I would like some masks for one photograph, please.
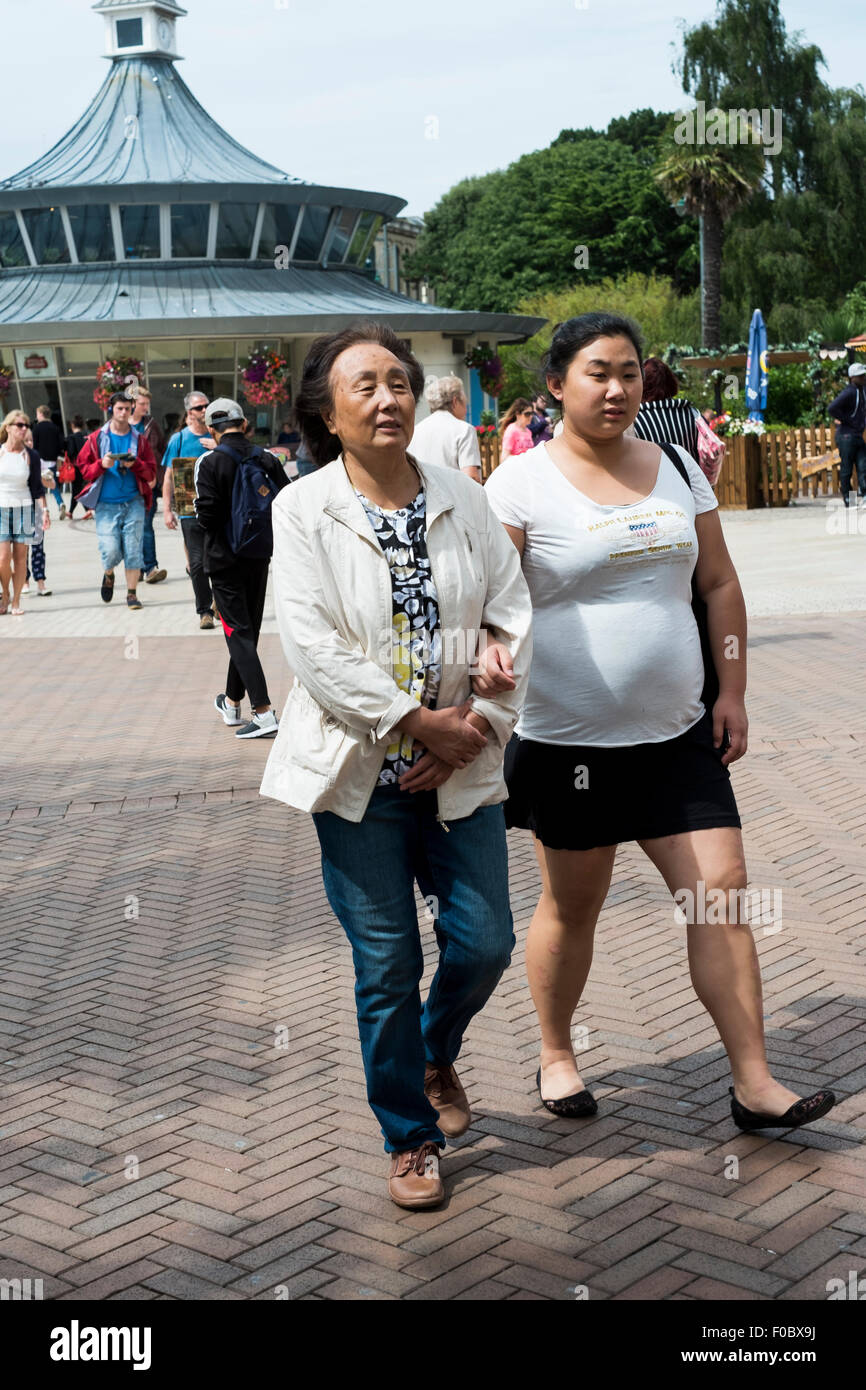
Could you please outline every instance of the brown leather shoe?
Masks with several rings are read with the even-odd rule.
[[[432,1105],[438,1111],[440,1128],[445,1135],[451,1138],[460,1136],[469,1128],[471,1121],[470,1107],[463,1087],[453,1066],[440,1067],[427,1064],[425,1068],[425,1094]]]
[[[439,1148],[430,1140],[414,1150],[392,1154],[388,1186],[390,1199],[402,1207],[412,1209],[433,1207],[441,1203],[445,1194],[444,1186],[439,1173]]]

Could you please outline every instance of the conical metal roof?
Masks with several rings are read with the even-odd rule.
[[[2,190],[99,185],[166,184],[262,184],[281,185],[302,183],[246,150],[215,122],[192,94],[169,59],[153,57],[130,57],[114,61],[96,97],[74,127],[40,159],[1,183]]]

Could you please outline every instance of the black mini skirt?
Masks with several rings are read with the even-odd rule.
[[[742,826],[727,766],[722,765],[723,749],[714,749],[711,714],[705,713],[698,723],[678,737],[666,741],[616,747],[546,744],[513,736],[506,750],[504,768],[508,791],[505,813],[507,827],[530,829],[546,848],[577,851],[705,829]]]

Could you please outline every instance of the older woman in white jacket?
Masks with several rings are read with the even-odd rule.
[[[369,322],[316,341],[307,357],[296,409],[305,440],[320,468],[282,492],[274,503],[274,590],[281,641],[295,678],[262,783],[262,793],[314,814],[328,899],[353,948],[360,1039],[369,1100],[390,1153],[389,1195],[401,1207],[428,1207],[443,1200],[438,1149],[470,1125],[469,1104],[454,1067],[465,1029],[490,996],[509,961],[514,940],[508,893],[502,758],[523,698],[531,656],[529,597],[517,557],[480,488],[457,471],[422,467],[407,453],[423,379],[421,366],[391,330]],[[422,1010],[419,989],[423,961],[415,899],[416,881],[433,915],[441,959]],[[499,673],[493,698],[472,697],[471,679],[479,646],[487,646],[486,664]]]

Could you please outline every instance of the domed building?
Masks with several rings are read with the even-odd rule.
[[[176,22],[188,12],[172,0],[100,0],[91,7],[104,17],[109,73],[88,109],[63,138],[39,160],[0,183],[0,363],[10,380],[2,411],[48,402],[67,422],[74,413],[93,418],[96,367],[109,358],[126,357],[142,361],[157,417],[169,425],[181,414],[183,394],[194,388],[243,400],[243,374],[251,353],[268,347],[290,362],[290,387],[295,385],[311,338],[367,317],[388,324],[409,341],[427,373],[455,372],[465,380],[474,419],[487,403],[462,358],[473,344],[523,341],[544,323],[528,316],[451,310],[394,292],[376,280],[374,244],[406,204],[396,195],[308,183],[289,176],[239,145],[203,109],[177,72]],[[272,431],[285,406],[250,407],[260,430]]]

